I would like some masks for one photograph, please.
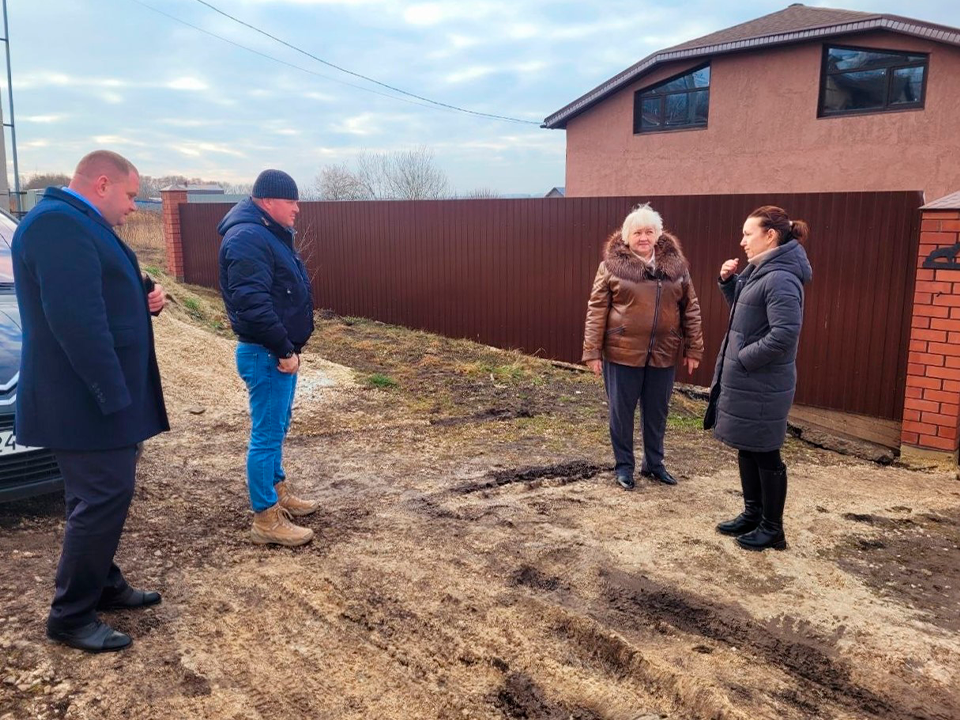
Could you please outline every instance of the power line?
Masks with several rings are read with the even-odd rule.
[[[236,42],[188,22],[139,0],[130,0],[141,6],[176,22],[241,49],[285,66],[295,69],[314,76],[322,78],[369,93],[423,107],[437,109],[428,104],[382,92],[311,70],[275,57]]]
[[[354,71],[345,68],[323,59],[228,13],[203,0],[195,0],[199,3],[221,15],[270,39],[312,59],[346,74],[357,77],[403,95],[423,101],[432,105],[445,108],[463,113],[524,124],[540,125],[541,122],[476,111],[431,99],[388,84]]]

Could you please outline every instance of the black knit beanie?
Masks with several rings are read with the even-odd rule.
[[[299,200],[297,185],[291,176],[281,170],[269,169],[260,173],[253,186],[252,197],[260,199],[272,199]]]

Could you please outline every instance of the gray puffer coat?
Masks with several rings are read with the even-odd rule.
[[[720,283],[720,288],[731,307],[731,318],[727,335],[723,342],[714,375],[714,384],[722,367],[721,385],[714,431],[716,437],[730,446],[748,451],[765,452],[779,449],[785,441],[788,414],[796,391],[796,356],[802,321],[804,285],[812,280],[812,269],[802,246],[794,239],[775,249],[759,266],[750,265],[740,274]]]

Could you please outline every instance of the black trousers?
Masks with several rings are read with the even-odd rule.
[[[634,420],[638,403],[641,408],[643,455],[642,471],[657,470],[663,466],[664,452],[664,437],[676,368],[634,367],[603,361],[604,382],[608,400],[611,440],[616,463],[616,471],[633,473],[635,469],[634,442]]]
[[[113,450],[80,452],[70,451],[54,451],[63,476],[67,517],[61,556],[56,576],[56,588],[48,620],[48,627],[55,630],[67,630],[95,621],[98,601],[126,590],[127,584],[119,568],[113,562],[134,490],[137,455],[137,445]]]
[[[739,457],[743,460],[747,460],[755,464],[758,470],[773,472],[781,469],[783,464],[779,450],[775,450],[766,452],[757,452],[740,449],[738,451]]]

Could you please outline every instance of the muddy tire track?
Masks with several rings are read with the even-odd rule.
[[[527,675],[523,673],[514,672],[507,676],[492,698],[494,706],[503,713],[504,718],[538,720],[603,720],[602,716],[589,709],[581,707],[571,708],[560,702],[550,699],[544,690]]]
[[[591,479],[608,468],[581,460],[574,460],[545,466],[532,466],[515,469],[497,470],[490,473],[482,480],[463,484],[452,488],[450,492],[454,494],[468,494],[491,490],[514,484],[524,484],[531,487],[539,487],[545,484],[551,486],[560,486],[575,482]]]
[[[856,713],[858,717],[901,718],[912,720],[947,720],[960,716],[960,701],[929,688],[918,691],[888,676],[885,682],[888,696],[884,697],[856,682],[847,663],[839,659],[834,640],[819,636],[808,627],[795,632],[788,621],[776,626],[754,620],[741,608],[716,604],[664,586],[647,577],[630,575],[619,571],[603,571],[602,576],[610,609],[623,620],[624,626],[643,632],[645,625],[663,623],[683,633],[709,639],[721,645],[754,655],[759,662],[778,669],[795,679],[801,692],[796,705],[801,710],[834,706]]]

